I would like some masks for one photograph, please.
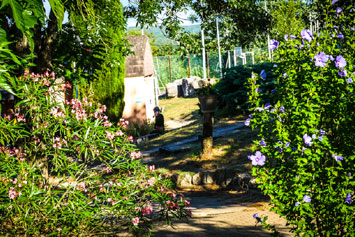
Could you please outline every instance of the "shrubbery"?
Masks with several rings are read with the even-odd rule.
[[[297,36],[288,35],[283,42],[272,41],[272,47],[278,55],[279,59],[278,67],[274,70],[276,74],[278,83],[276,94],[277,103],[271,104],[266,104],[262,101],[261,93],[255,93],[263,81],[260,76],[249,78],[249,99],[252,105],[250,117],[245,124],[250,122],[252,127],[261,129],[260,140],[256,141],[255,153],[248,157],[254,166],[253,173],[257,178],[260,188],[271,197],[272,210],[286,218],[294,233],[310,236],[352,236],[355,232],[354,200],[355,178],[355,97],[354,92],[355,68],[355,35],[354,26],[355,11],[352,6],[342,9],[336,6],[336,1],[329,1],[325,9],[326,17],[325,28],[318,35],[306,29]],[[264,218],[256,216],[259,222]]]
[[[231,112],[243,113],[247,113],[248,105],[248,96],[247,92],[248,90],[246,84],[252,72],[260,73],[264,71],[265,78],[268,80],[263,80],[260,85],[259,92],[262,97],[263,101],[268,102],[272,102],[272,96],[275,82],[276,78],[272,70],[276,64],[272,63],[259,63],[261,64],[249,65],[243,65],[234,67],[226,70],[224,77],[216,86],[217,93],[220,97],[219,104],[219,108],[227,107]]]
[[[138,158],[142,155],[131,143],[132,138],[127,136],[122,132],[128,122],[122,120],[116,125],[111,123],[104,114],[106,106],[93,103],[87,99],[66,101],[65,106],[54,101],[55,95],[71,87],[71,84],[54,85],[54,74],[47,71],[44,75],[26,74],[18,79],[9,79],[19,101],[14,111],[6,114],[0,120],[0,235],[49,235],[53,234],[72,235],[88,235],[103,232],[127,230],[137,235],[147,235],[151,232],[153,218],[159,217],[170,223],[171,219],[186,217],[190,214],[187,207],[190,203],[181,196],[171,192],[171,182],[155,171],[155,166],[144,166]]]

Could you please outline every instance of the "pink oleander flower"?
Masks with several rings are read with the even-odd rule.
[[[114,140],[112,139],[116,136],[115,135],[114,133],[109,133],[111,132],[106,131],[106,135],[107,139],[112,140]]]
[[[112,123],[107,121],[106,120],[103,124],[104,127],[111,127],[112,125]]]
[[[77,185],[76,189],[79,190],[86,192],[87,192],[87,190],[85,186],[85,183],[81,183],[77,184]]]
[[[152,165],[148,167],[148,170],[153,173],[154,173],[156,168],[155,169],[155,165]]]
[[[116,136],[123,136],[125,134],[120,130],[116,132]]]
[[[133,159],[137,159],[141,157],[142,153],[141,152],[137,152],[133,151],[132,153],[131,151],[130,157]]]
[[[153,207],[150,205],[142,209],[142,214],[144,215],[148,215],[152,213],[153,211]]]
[[[107,202],[112,203],[113,202],[112,198],[107,198]]]
[[[58,232],[62,231],[62,229],[63,228],[59,227],[57,229]]]
[[[112,169],[108,166],[106,164],[105,171],[107,173],[111,173],[112,171]]]
[[[147,186],[149,187],[153,186],[155,182],[155,178],[153,177],[147,181]]]
[[[128,136],[127,139],[128,141],[133,142],[133,136]]]
[[[190,206],[190,202],[186,200],[184,200],[185,207],[189,207]]]
[[[16,112],[15,117],[16,117],[18,122],[26,122],[26,121],[25,117],[17,113]]]
[[[139,224],[139,217],[134,217],[136,218],[132,218],[132,223],[135,227],[136,226]]]
[[[104,188],[103,185],[100,185],[100,190],[98,191],[103,192],[104,192]]]
[[[13,188],[15,187],[11,187],[8,193],[9,198],[11,199],[15,199],[17,197],[17,193],[15,189]]]

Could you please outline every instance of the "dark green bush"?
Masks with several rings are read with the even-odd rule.
[[[234,67],[227,69],[222,80],[216,85],[216,91],[220,98],[218,106],[220,108],[228,109],[232,113],[247,113],[248,106],[248,102],[247,89],[245,85],[252,72],[256,72],[260,73],[264,69],[268,80],[263,81],[260,87],[261,91],[260,93],[264,102],[272,102],[272,90],[275,88],[276,78],[271,69],[277,65],[273,63],[259,63],[261,64],[247,65],[243,65]]]

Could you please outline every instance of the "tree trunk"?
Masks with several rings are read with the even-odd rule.
[[[214,113],[204,113],[203,116],[203,125],[202,144],[202,149],[203,153],[201,157],[203,159],[208,159],[212,158],[213,138],[213,121]]]
[[[35,40],[42,41],[38,44],[37,42],[34,44],[40,46],[35,50],[37,55],[37,59],[35,60],[36,66],[36,72],[41,73],[45,72],[47,68],[52,69],[53,69],[52,60],[52,54],[53,48],[52,46],[54,42],[57,38],[58,32],[58,28],[57,19],[52,10],[51,11],[49,17],[48,26],[45,33],[40,31],[35,32],[42,35],[44,35],[44,37],[39,36],[35,36]]]

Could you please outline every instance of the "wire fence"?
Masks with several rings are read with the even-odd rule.
[[[203,78],[203,63],[201,55],[173,56],[160,56],[154,57],[154,64],[157,77],[159,80],[159,87],[164,87],[168,83],[176,80],[193,76],[197,76]],[[268,55],[268,48],[259,48],[242,54],[234,51],[228,51],[222,54],[222,69],[225,70],[228,68],[239,65],[261,63],[266,61],[270,61]],[[218,53],[216,52],[208,52],[206,55],[206,74],[207,78],[220,78],[220,69]]]

